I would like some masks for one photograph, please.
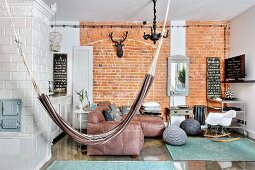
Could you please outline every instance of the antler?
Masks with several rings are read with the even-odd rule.
[[[113,40],[113,33],[112,31],[109,35],[110,39],[111,37],[112,42],[117,43],[119,43],[117,41]]]
[[[123,38],[120,42],[121,45],[126,39],[128,34],[128,32],[127,30],[124,34],[125,38],[124,36]]]

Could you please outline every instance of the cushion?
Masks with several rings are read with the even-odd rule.
[[[123,118],[119,115],[121,115],[121,113],[116,106],[114,102],[113,104],[110,105],[112,116],[115,121],[119,121]]]
[[[190,118],[188,119],[187,119],[182,122],[181,121],[180,128],[182,128],[187,134],[188,135],[195,135],[199,134],[201,130],[201,126],[199,122],[197,120]]]
[[[185,131],[177,126],[173,126],[166,128],[163,133],[163,140],[167,143],[171,145],[178,146],[183,145],[187,142],[187,138],[188,139],[186,134]]]
[[[128,114],[131,107],[132,106],[122,106],[121,113],[124,114]]]
[[[160,105],[160,104],[154,101],[152,101],[148,102],[143,103],[143,105],[141,106],[148,107],[159,107]]]
[[[114,120],[111,114],[111,111],[108,109],[104,109],[106,110],[102,110],[104,111],[102,112],[106,121],[113,121]]]

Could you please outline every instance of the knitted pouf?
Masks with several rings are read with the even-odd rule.
[[[181,128],[185,131],[187,135],[198,135],[196,134],[200,133],[201,129],[201,125],[200,124],[197,120],[193,119],[189,118],[191,119],[187,119],[183,121],[180,125],[180,129]]]
[[[184,130],[183,130],[177,126],[173,126],[166,128],[163,133],[163,139],[167,144],[174,145],[178,146],[181,145],[185,144],[187,141],[187,136]]]

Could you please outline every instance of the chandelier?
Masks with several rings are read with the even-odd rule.
[[[157,0],[152,0],[154,4],[154,9],[153,7],[154,13],[153,26],[151,28],[151,34],[145,34],[145,33],[144,31],[144,36],[142,37],[146,40],[149,39],[154,42],[155,45],[156,43],[156,41],[160,39],[162,35],[160,34],[162,33],[158,33],[157,35],[156,31],[157,27],[156,14],[156,4]],[[167,38],[168,36],[168,32],[170,31],[167,31],[166,35],[163,35],[164,38]]]

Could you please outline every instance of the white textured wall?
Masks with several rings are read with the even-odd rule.
[[[230,57],[236,56],[242,54],[246,54],[246,73],[247,75],[245,79],[250,80],[255,80],[255,24],[254,20],[255,12],[255,6],[230,21],[231,26],[230,33]],[[255,113],[254,115],[255,107],[254,103],[255,99],[255,83],[243,84],[237,84],[231,83],[231,87],[234,93],[234,96],[246,102],[246,113],[247,125],[249,132],[249,136],[255,139]]]
[[[176,55],[182,55],[186,56],[186,28],[184,27],[175,27],[171,28],[171,49],[170,54],[171,56]],[[172,106],[185,105],[186,103],[185,96],[171,96],[170,99],[170,106]],[[184,26],[186,25],[186,21],[171,21],[171,25],[174,26]]]
[[[4,4],[0,1],[0,85],[0,99],[22,99],[23,104],[22,109],[21,132],[17,133],[0,133],[0,169],[21,169],[28,170],[37,169],[46,161],[51,157],[51,142],[49,139],[50,126],[49,125],[49,118],[47,114],[42,108],[32,87],[32,84],[25,68],[18,54],[17,48],[14,42],[14,34],[11,28],[9,19],[4,16],[5,12],[3,12],[5,9]],[[43,91],[48,92],[49,68],[49,45],[48,41],[49,31],[49,18],[52,12],[42,1],[30,1],[27,3],[17,0],[14,5],[11,1],[10,5],[14,18],[14,23],[17,30],[21,37],[22,45],[30,67],[35,77],[38,81]]]

